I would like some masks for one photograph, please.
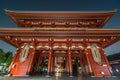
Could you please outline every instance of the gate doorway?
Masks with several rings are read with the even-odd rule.
[[[67,50],[63,50],[59,51],[55,50],[53,52],[52,57],[53,58],[49,59],[49,50],[38,50],[37,52],[36,50],[35,56],[33,62],[33,67],[31,72],[34,76],[34,74],[37,75],[47,75],[48,73],[48,69],[50,68],[50,75],[53,76],[53,75],[55,76],[59,76],[68,75],[69,77],[70,71],[70,66],[69,68],[70,62],[70,60],[71,60],[72,68],[72,74],[73,76],[77,76],[77,75],[82,73],[83,72],[83,68],[82,65],[84,65],[80,62],[82,62],[80,58],[80,54],[76,53],[71,53],[71,57],[70,57],[71,59],[70,58],[69,60]],[[50,66],[49,66],[48,62],[49,64],[49,60],[51,61],[50,64]]]
[[[73,76],[78,76],[76,75],[82,74],[82,69],[84,68],[81,67],[80,60],[78,57],[72,57],[72,70],[73,68],[72,72],[73,70]]]
[[[54,68],[55,76],[61,76],[66,73],[66,58],[64,57],[55,57],[55,64]]]

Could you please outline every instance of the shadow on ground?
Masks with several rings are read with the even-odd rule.
[[[0,76],[0,80],[120,80],[120,78],[113,76],[115,77],[87,77],[79,75],[80,76],[70,77],[66,76],[58,77],[54,76],[50,77],[41,76],[39,75],[35,75],[37,76],[23,77],[12,77],[4,76]]]

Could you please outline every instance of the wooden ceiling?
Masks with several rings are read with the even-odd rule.
[[[9,15],[12,19],[19,27],[34,28],[102,28],[107,21],[114,15],[115,11],[98,12],[90,12],[70,11],[42,11],[34,12],[36,11],[14,11],[6,10],[7,15]]]

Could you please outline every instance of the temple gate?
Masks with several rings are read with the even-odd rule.
[[[7,16],[8,14],[18,26],[23,28],[10,28],[12,29],[4,28],[0,29],[0,39],[5,41],[9,43],[17,48],[17,50],[14,56],[14,58],[9,68],[8,72],[13,76],[24,76],[33,75],[37,73],[41,70],[41,68],[45,70],[48,77],[52,75],[56,72],[64,72],[71,77],[74,76],[74,71],[78,72],[78,69],[81,68],[81,74],[83,74],[91,76],[110,76],[112,75],[112,71],[104,51],[104,48],[120,40],[120,30],[118,29],[101,29],[106,22],[110,19],[112,15],[114,15],[115,11],[97,12],[34,12],[16,11],[12,11],[6,10]]]

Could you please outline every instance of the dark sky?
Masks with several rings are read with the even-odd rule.
[[[103,27],[106,28],[116,28],[120,29],[120,0],[1,0],[0,3],[0,28],[6,27],[8,28],[17,27],[17,25],[15,25],[12,21],[5,13],[4,9],[20,11],[106,11],[117,10],[116,14],[112,17],[110,21]],[[105,51],[107,54],[111,54],[113,53],[120,52],[120,48],[119,50],[120,44],[120,40],[119,42],[115,44],[110,47],[106,48]],[[11,51],[15,52],[15,48],[10,46],[10,45],[7,44],[2,41],[0,41],[0,48],[2,48],[6,51],[12,50]]]

